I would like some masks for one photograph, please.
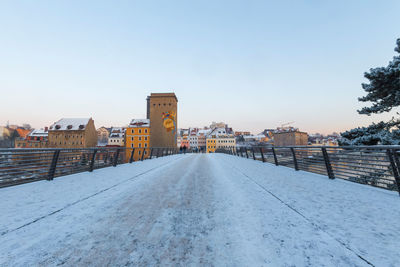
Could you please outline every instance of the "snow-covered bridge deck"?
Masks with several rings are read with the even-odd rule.
[[[0,266],[65,265],[69,266],[172,265],[279,266],[400,266],[400,200],[397,193],[336,179],[331,181],[327,177],[223,154],[177,155],[97,170],[92,173],[81,173],[59,178],[51,182],[43,181],[0,189]]]

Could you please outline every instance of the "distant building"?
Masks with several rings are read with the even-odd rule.
[[[199,148],[198,143],[198,134],[197,136],[198,129],[196,128],[190,128],[189,131],[189,147],[196,150]]]
[[[236,136],[248,136],[252,134],[248,131],[235,131],[234,134]]]
[[[141,148],[150,148],[150,120],[148,119],[133,119],[129,125],[126,130],[126,149],[127,147],[126,153],[127,153],[126,157],[128,160],[131,155],[133,148],[135,148],[134,160],[136,161],[142,157],[143,149]],[[144,157],[147,157],[148,154],[148,150],[144,150]]]
[[[27,142],[27,138],[31,130],[26,129],[22,128],[18,128],[16,129],[15,129],[13,134],[14,140],[14,147],[17,148],[24,148],[28,147]]]
[[[225,128],[214,128],[208,135],[206,141],[206,149],[207,153],[212,153],[216,151],[218,149],[234,149],[236,146],[236,140],[233,134],[228,134]]]
[[[206,151],[207,143],[207,135],[213,130],[209,129],[200,129],[197,133],[197,137],[198,149],[201,151]]]
[[[274,137],[274,146],[303,146],[308,145],[308,134],[304,132],[296,131],[287,131],[285,132],[275,132]]]
[[[94,122],[92,118],[63,118],[51,125],[48,132],[49,147],[60,148],[81,148],[96,147],[97,143],[97,133],[95,127]]]
[[[215,122],[212,122],[210,126],[211,129],[220,128],[226,128],[227,126],[228,125],[223,122],[217,122],[219,123]]]
[[[183,147],[190,148],[189,135],[189,129],[185,130],[183,130],[181,145]]]
[[[110,132],[110,134],[108,140],[107,146],[119,146],[124,147],[125,145],[125,128],[121,127],[113,127]]]
[[[177,119],[177,103],[178,101],[176,95],[173,93],[151,93],[151,95],[147,97],[147,117],[150,121],[150,130],[151,134],[150,147],[176,147],[177,145],[178,128]]]
[[[46,126],[45,129],[38,129],[32,130],[24,140],[20,141],[19,140],[15,142],[15,147],[18,148],[46,148],[49,146],[48,137],[48,129]]]
[[[107,128],[103,126],[97,129],[98,143],[99,146],[104,146],[108,144],[108,140],[110,133],[111,129]]]

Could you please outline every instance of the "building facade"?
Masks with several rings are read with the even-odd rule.
[[[49,147],[48,134],[48,129],[47,127],[44,129],[38,129],[32,130],[24,140],[20,141],[21,140],[16,140],[15,145],[16,148],[45,148]]]
[[[136,161],[141,159],[143,152],[144,154],[143,158],[147,158],[149,156],[150,140],[150,119],[133,119],[126,130],[126,158],[129,159],[134,148],[135,148],[133,159]]]
[[[49,147],[58,148],[83,148],[96,147],[97,143],[97,133],[95,127],[94,122],[92,118],[63,118],[51,125],[49,129],[48,134]]]
[[[110,133],[111,129],[107,128],[103,126],[98,129],[97,128],[98,141],[98,145],[101,146],[106,146],[108,144],[108,140]]]
[[[304,146],[308,145],[308,134],[304,132],[296,131],[289,131],[287,132],[279,132],[274,134],[274,146]]]
[[[124,147],[125,145],[125,131],[126,129],[122,127],[113,127],[108,138],[108,141],[107,146],[119,146]]]
[[[207,153],[212,153],[216,151],[218,149],[222,149],[231,150],[236,148],[236,140],[234,135],[227,132],[225,128],[214,128],[207,137],[207,145],[206,149]]]
[[[151,95],[147,97],[147,117],[150,121],[150,131],[151,135],[150,146],[153,147],[177,147],[177,132],[178,128],[177,105],[178,100],[174,93],[151,93]]]

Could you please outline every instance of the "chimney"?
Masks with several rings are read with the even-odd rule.
[[[46,125],[45,130],[45,132],[48,132],[48,127]]]

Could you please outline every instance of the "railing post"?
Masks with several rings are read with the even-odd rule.
[[[399,172],[394,159],[393,150],[387,149],[387,154],[390,162],[391,168],[392,166],[393,173],[396,183],[399,194],[400,194],[400,181]]]
[[[51,164],[48,172],[48,176],[47,180],[53,180],[57,164],[59,156],[60,150],[56,150],[53,155]]]
[[[329,179],[335,179],[335,178],[332,167],[330,161],[329,156],[325,147],[323,147],[322,150],[323,155]]]
[[[118,163],[119,153],[120,153],[120,149],[118,148],[114,159],[113,166],[116,167]]]
[[[272,147],[273,157],[274,155],[274,161],[276,166],[280,166],[279,165],[277,157],[276,152],[274,147]]]
[[[243,149],[244,148],[240,147],[240,156],[243,157]]]
[[[160,150],[159,148],[155,148],[157,149],[156,157],[159,158],[159,157],[160,152],[159,154]]]
[[[147,148],[143,148],[143,149],[141,157],[141,161],[143,161],[146,149]]]
[[[265,160],[263,152],[263,148],[261,147],[260,146],[260,151],[262,159],[262,162],[265,162]]]
[[[255,148],[251,147],[252,150],[253,160],[256,160],[255,151],[254,153],[254,149]]]
[[[132,148],[131,155],[130,156],[129,163],[135,162],[134,161],[134,156],[135,148]]]
[[[395,162],[396,163],[399,176],[400,176],[400,163],[397,153],[396,149],[392,149],[392,154],[394,158]]]
[[[246,157],[249,158],[248,152],[247,149],[248,151],[247,147],[245,147]]]
[[[92,157],[90,164],[90,167],[89,172],[92,172],[94,168],[95,159],[97,151],[97,150],[96,148],[93,152]]]
[[[293,156],[294,166],[296,171],[300,170],[299,169],[297,160],[294,148],[292,147],[290,148]]]
[[[154,148],[150,148],[150,154],[149,159],[152,159],[153,149]]]
[[[104,158],[104,164],[106,165],[107,164],[109,151],[107,150],[106,154]]]

